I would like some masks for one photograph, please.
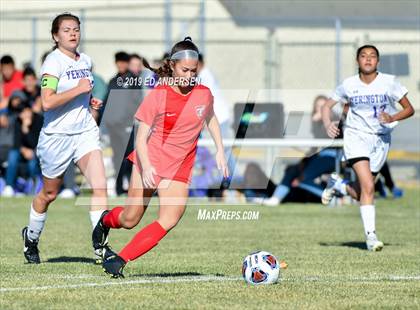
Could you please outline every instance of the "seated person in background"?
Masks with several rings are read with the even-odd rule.
[[[8,152],[13,147],[13,142],[14,126],[9,126],[8,113],[8,108],[0,109],[0,193],[2,192],[5,186],[5,179],[4,181],[5,173],[5,167],[7,162]]]
[[[291,165],[286,168],[285,174],[281,182],[278,186],[270,179],[265,174],[257,163],[252,162],[248,164],[245,170],[243,183],[241,191],[245,196],[248,202],[260,203],[264,201],[264,198],[272,197],[275,191],[280,188],[287,188],[287,190],[282,198],[281,202],[321,202],[319,195],[314,193],[306,187],[300,187],[298,179],[302,173],[300,163],[295,165]]]
[[[14,196],[14,187],[20,162],[25,163],[27,176],[34,181],[35,177],[39,174],[39,166],[35,151],[43,121],[41,115],[34,113],[30,107],[21,104],[16,108],[19,112],[18,117],[15,122],[14,139],[14,143],[12,148],[8,154],[8,165],[6,171],[6,186],[3,191],[2,196]]]
[[[23,85],[24,83],[23,92],[26,97],[26,105],[32,108],[32,110],[36,113],[42,114],[41,97],[40,93],[41,93],[40,87],[38,84],[38,80],[35,71],[31,67],[27,67],[23,72]]]
[[[304,197],[303,201],[312,202],[321,202],[321,196],[326,184],[320,181],[322,175],[332,173],[335,169],[335,158],[338,156],[336,148],[325,148],[318,152],[313,149],[308,154],[315,154],[303,158],[299,163],[292,165],[286,166],[285,174],[280,184],[279,184],[271,197],[262,201],[263,205],[274,206],[286,201],[290,201],[301,202],[300,198]],[[313,103],[311,130],[315,139],[323,139],[328,138],[327,134],[324,129],[321,117],[321,108],[328,101],[326,96],[321,95],[316,97]],[[296,191],[304,190],[309,195],[304,195],[296,194]],[[343,122],[340,122],[340,128]]]
[[[403,195],[403,190],[397,187],[394,182],[387,162],[385,162],[379,173],[383,178],[384,180],[385,185],[392,194],[394,198],[401,198]],[[379,177],[376,182],[375,185],[375,191],[379,193],[380,197],[385,198],[386,198],[387,194],[385,190],[384,185],[382,182],[381,178]]]
[[[189,192],[190,197],[202,197],[209,196],[209,190],[216,184],[220,183],[218,180],[217,164],[209,150],[205,147],[199,146],[197,148],[196,158],[194,166],[194,170],[196,170],[192,177],[192,180]]]
[[[0,108],[4,108],[8,105],[9,98],[15,90],[22,90],[24,85],[23,84],[23,79],[22,72],[16,69],[14,59],[9,55],[3,55],[0,60],[0,68],[2,79],[2,84]]]
[[[247,201],[252,202],[256,198],[263,198],[270,197],[274,192],[276,188],[276,184],[270,179],[266,175],[258,163],[252,162],[248,163],[245,169],[243,181],[240,191],[245,195]]]

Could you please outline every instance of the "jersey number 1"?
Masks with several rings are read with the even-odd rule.
[[[373,106],[374,112],[374,118],[377,118],[378,116],[377,112],[378,110],[377,106]],[[380,112],[384,112],[386,107],[386,105],[383,105],[379,106],[379,108]]]

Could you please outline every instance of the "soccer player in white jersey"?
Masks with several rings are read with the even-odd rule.
[[[385,74],[377,71],[377,66],[379,62],[379,50],[373,45],[364,45],[358,49],[356,58],[359,68],[359,74],[348,78],[336,88],[335,92],[322,109],[323,122],[329,136],[334,139],[339,133],[337,123],[330,121],[331,109],[337,102],[350,104],[344,129],[344,156],[355,172],[357,177],[357,182],[348,184],[335,174],[331,176],[322,198],[324,204],[328,204],[336,192],[344,195],[348,194],[360,202],[360,211],[366,237],[367,250],[380,251],[385,245],[376,237],[374,194],[374,180],[386,159],[391,140],[390,133],[399,121],[414,115],[414,110],[410,102],[407,98],[407,89],[399,83],[393,75]],[[397,102],[402,106],[402,110],[397,110],[395,106]]]
[[[67,12],[56,17],[52,23],[51,35],[56,45],[53,50],[46,58],[41,69],[42,82],[41,89],[42,107],[44,111],[44,122],[37,148],[37,154],[39,158],[43,177],[43,188],[32,202],[29,219],[29,225],[22,230],[22,235],[24,242],[24,255],[28,263],[40,263],[38,244],[39,238],[45,224],[48,206],[55,200],[63,180],[63,175],[70,163],[74,161],[86,178],[92,188],[92,193],[90,217],[93,227],[95,227],[103,211],[107,209],[107,198],[105,170],[99,142],[99,131],[97,123],[102,102],[98,99],[92,97],[93,79],[91,71],[91,59],[85,54],[76,52],[80,41],[80,22],[78,17]],[[101,240],[93,240],[93,244],[96,255],[100,256],[110,248]],[[104,239],[108,236],[99,236]]]

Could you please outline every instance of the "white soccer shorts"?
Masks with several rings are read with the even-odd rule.
[[[369,158],[371,172],[376,173],[380,171],[386,160],[390,146],[391,140],[390,134],[379,135],[367,133],[350,128],[345,128],[344,133],[344,156],[345,160],[349,160],[362,157],[366,157]]]
[[[40,161],[42,175],[48,178],[56,178],[64,174],[65,171],[71,162],[77,163],[83,156],[95,150],[100,150],[99,133],[99,128],[96,126],[89,130],[81,133],[69,135],[60,133],[61,134],[46,134],[42,130],[39,139],[37,149],[37,155]]]

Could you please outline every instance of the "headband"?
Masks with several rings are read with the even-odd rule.
[[[170,58],[170,60],[174,60],[189,59],[198,59],[198,53],[194,50],[182,50],[173,54]]]

